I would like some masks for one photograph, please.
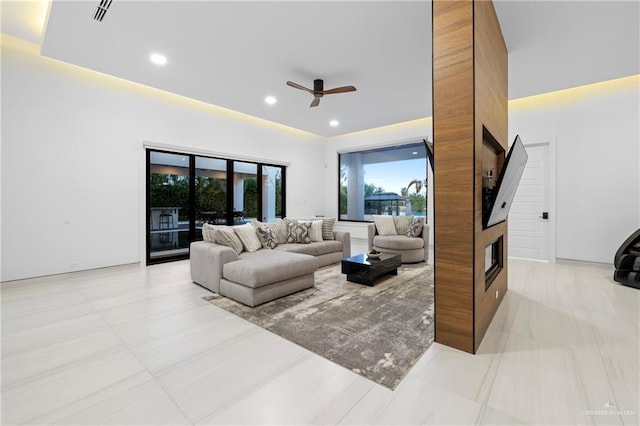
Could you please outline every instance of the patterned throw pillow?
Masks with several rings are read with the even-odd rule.
[[[422,235],[422,231],[424,226],[424,218],[419,216],[413,217],[413,221],[409,227],[406,233],[407,237],[419,237]]]
[[[322,228],[322,220],[298,220],[298,223],[310,223],[311,225],[309,232],[310,237],[312,242],[318,242],[323,241]]]
[[[309,233],[311,226],[311,222],[305,222],[287,221],[288,235],[287,239],[287,243],[295,243],[308,244],[312,242]]]
[[[243,244],[244,248],[247,252],[253,252],[263,247],[258,237],[255,227],[249,223],[248,223],[244,225],[234,226],[233,228],[235,232]]]
[[[373,215],[373,217],[377,231],[378,235],[384,236],[385,235],[397,235],[395,226],[393,216],[387,215]]]
[[[260,224],[256,229],[258,237],[259,238],[263,248],[274,249],[277,247],[278,243],[276,235],[274,231],[268,226],[264,224]]]
[[[243,245],[241,241],[236,234],[233,229],[229,227],[216,229],[214,232],[215,241],[219,244],[227,246],[231,248],[239,255],[243,250]]]
[[[413,218],[412,214],[407,216],[393,216],[394,220],[395,230],[396,228],[397,235],[407,235],[408,229],[413,222]]]

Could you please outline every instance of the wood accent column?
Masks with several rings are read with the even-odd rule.
[[[482,217],[483,195],[483,181],[488,169],[494,170],[494,176],[499,176],[507,147],[508,127],[507,104],[507,51],[492,1],[450,0],[433,0],[433,95],[435,238],[435,341],[472,353],[476,351],[507,289],[507,226],[505,222],[484,230]],[[497,240],[501,241],[502,268],[487,281],[485,272],[485,247]]]

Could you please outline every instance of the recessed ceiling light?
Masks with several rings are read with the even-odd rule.
[[[339,122],[336,120],[332,120],[329,122],[330,126],[335,127],[339,125]]]
[[[157,53],[152,53],[150,56],[150,60],[154,63],[158,65],[165,65],[167,62],[167,57],[161,54]]]
[[[277,100],[275,97],[271,96],[268,96],[265,98],[265,102],[270,105],[276,104]]]

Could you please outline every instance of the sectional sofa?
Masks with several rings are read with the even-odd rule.
[[[268,223],[255,222],[246,225],[229,227],[208,225],[203,228],[204,241],[191,243],[190,262],[191,279],[196,283],[214,292],[249,306],[253,307],[304,289],[314,287],[314,273],[317,268],[338,262],[342,259],[351,255],[350,233],[333,230],[334,219],[286,219]]]

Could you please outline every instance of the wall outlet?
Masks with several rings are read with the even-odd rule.
[[[499,297],[499,290],[496,290],[495,293],[495,295],[496,301]]]

